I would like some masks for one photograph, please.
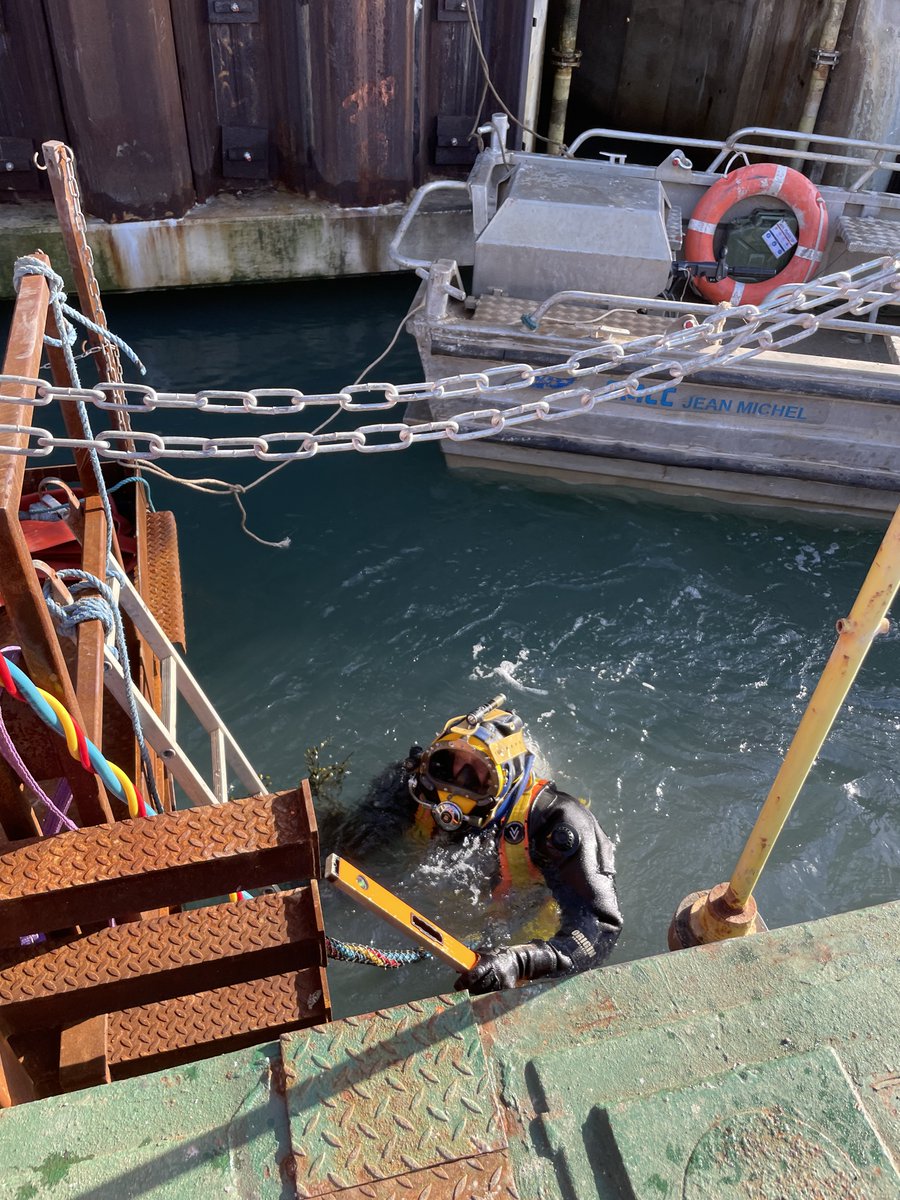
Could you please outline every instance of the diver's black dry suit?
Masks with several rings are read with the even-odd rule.
[[[551,938],[480,953],[476,965],[457,982],[457,987],[477,995],[514,986],[521,981],[561,977],[598,966],[607,958],[623,926],[614,883],[614,846],[588,808],[550,781],[536,797],[529,814],[528,845],[531,859],[539,869],[561,911],[560,930]]]
[[[551,782],[536,797],[529,814],[528,842],[530,854],[561,911],[560,930],[553,937],[480,953],[476,966],[460,978],[457,987],[478,994],[511,987],[520,981],[562,977],[601,965],[610,952],[623,925],[614,883],[614,846],[587,807]],[[405,763],[388,766],[370,786],[366,806],[331,826],[338,814],[319,813],[321,843],[349,857],[361,856],[362,862],[379,845],[401,836],[414,818],[417,806],[409,792],[410,775]],[[470,829],[436,836],[453,838],[480,837],[487,840],[496,831],[497,841],[503,834],[498,826],[495,831]]]

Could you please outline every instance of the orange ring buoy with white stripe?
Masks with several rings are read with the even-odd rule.
[[[814,184],[798,171],[783,165],[764,163],[739,168],[715,182],[699,201],[689,221],[684,250],[688,261],[715,261],[713,238],[719,223],[738,202],[749,197],[765,195],[779,198],[791,207],[798,219],[798,244],[792,258],[782,270],[770,279],[754,283],[743,283],[730,278],[717,282],[700,278],[693,279],[693,285],[704,297],[713,302],[728,300],[735,304],[760,302],[774,289],[785,284],[805,282],[815,274],[821,261],[828,232],[828,215],[823,199]]]

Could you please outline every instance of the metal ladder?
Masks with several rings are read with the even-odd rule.
[[[118,603],[160,662],[162,686],[162,716],[158,715],[139,689],[132,688],[146,741],[163,760],[169,773],[185,794],[191,805],[217,805],[229,800],[228,764],[251,795],[265,794],[266,788],[178,652],[129,580],[124,577],[119,584]],[[183,698],[210,739],[212,785],[208,784],[178,742],[176,738],[178,695]],[[109,637],[104,646],[104,685],[124,711],[128,712],[124,677],[112,641]],[[72,604],[71,594],[53,570],[41,562],[40,567],[49,579],[60,603]]]

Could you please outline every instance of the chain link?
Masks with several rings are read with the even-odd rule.
[[[416,443],[444,439],[462,441],[491,437],[504,429],[531,421],[550,422],[565,420],[616,399],[654,395],[700,370],[737,365],[765,350],[785,348],[854,315],[865,315],[899,299],[900,257],[886,257],[776,293],[760,306],[720,304],[701,324],[620,343],[607,342],[573,352],[565,361],[538,369],[525,363],[503,364],[434,381],[397,385],[381,382],[353,384],[331,393],[306,394],[294,388],[204,389],[196,393],[162,392],[144,384],[111,382],[88,388],[58,388],[43,380],[0,374],[0,382],[36,392],[34,399],[16,397],[16,402],[41,408],[55,400],[83,400],[102,410],[147,414],[159,409],[282,417],[329,405],[357,414],[386,411],[411,402],[470,399],[480,406],[443,420],[364,424],[353,430],[321,433],[290,431],[257,436],[207,437],[175,436],[129,430],[104,430],[91,440],[57,437],[44,428],[0,424],[0,453],[42,458],[56,449],[92,449],[106,459],[130,461],[173,459],[249,458],[276,463],[347,451],[372,454],[403,450]],[[505,402],[507,394],[520,392],[546,376],[571,379],[571,384],[533,401]],[[7,434],[27,435],[26,446],[7,445],[2,439]],[[118,444],[131,438],[133,449]]]

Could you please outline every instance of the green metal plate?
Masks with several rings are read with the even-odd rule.
[[[701,1083],[606,1108],[600,1123],[607,1130],[606,1152],[617,1160],[635,1200],[809,1200],[894,1200],[900,1193],[900,1182],[882,1143],[862,1111],[857,1094],[832,1049],[825,1048],[780,1060],[743,1067]]]
[[[282,1038],[292,1147],[295,1155],[297,1192],[300,1197],[323,1196],[340,1189],[364,1185],[507,1147],[480,1041],[467,997],[441,996],[311,1029]]]
[[[196,1197],[230,1197],[234,1200],[294,1200],[295,1192],[283,1165],[291,1163],[283,1102],[276,1088],[280,1076],[277,1043],[270,1044],[155,1074],[4,1110],[0,1116],[0,1200],[126,1200],[131,1197],[151,1197],[155,1200],[185,1200]]]

